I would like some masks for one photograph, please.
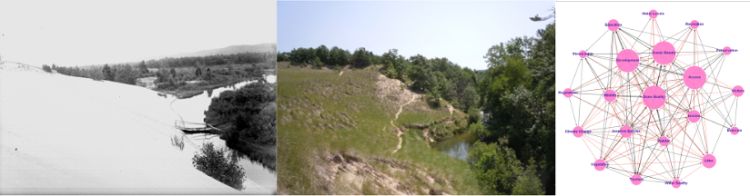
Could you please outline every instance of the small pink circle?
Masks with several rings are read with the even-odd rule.
[[[567,98],[568,98],[572,97],[574,93],[570,88],[567,88],[563,90],[563,95]]]
[[[573,130],[573,135],[578,138],[581,138],[579,137],[583,136],[584,132],[583,128],[580,126],[576,126]]]
[[[692,20],[690,23],[690,28],[695,29],[697,29],[698,28],[700,23],[696,20]]]
[[[652,52],[653,57],[658,64],[668,64],[672,63],[675,59],[676,54],[674,46],[670,43],[666,41],[663,41],[656,44],[653,49]]]
[[[658,141],[658,142],[662,147],[666,147],[670,142],[670,139],[669,138],[665,136],[660,136],[662,137],[659,137],[657,141]]]
[[[702,87],[705,84],[706,80],[706,75],[705,71],[701,68],[697,66],[691,66],[684,72],[683,77],[684,82],[687,87],[691,89],[698,89]]]
[[[606,168],[608,164],[603,160],[599,159],[595,161],[594,166],[597,171],[601,171],[605,169]]]
[[[739,97],[743,95],[744,94],[744,90],[740,85],[736,85],[738,86],[733,87],[732,92],[734,96]]]
[[[630,180],[633,185],[637,185],[642,184],[640,183],[644,180],[643,179],[640,174],[634,174],[634,175],[630,177]]]
[[[658,16],[658,12],[655,10],[651,10],[649,13],[649,17],[653,19],[654,19]]]
[[[586,58],[588,56],[588,52],[584,51],[586,50],[580,50],[578,54],[580,58]]]
[[[621,25],[617,20],[613,19],[611,19],[607,24],[608,29],[611,31],[617,31]]]
[[[616,64],[618,65],[619,69],[625,72],[631,72],[635,70],[639,64],[640,59],[639,58],[638,54],[634,51],[630,49],[626,49],[620,52],[619,52],[616,58]]]
[[[657,86],[651,86],[646,89],[643,94],[643,101],[645,105],[649,108],[653,110],[658,109],[664,106],[666,98],[666,94],[665,92],[661,87]]]
[[[732,127],[730,130],[730,133],[733,135],[737,135],[740,131],[740,129],[739,128],[735,126],[736,127]]]
[[[705,154],[702,160],[702,165],[707,168],[711,168],[715,166],[717,160],[716,159],[714,155],[710,154]]]
[[[623,138],[627,138],[631,137],[631,136],[633,132],[633,130],[627,125],[623,125],[619,131]]]
[[[722,51],[725,56],[731,54],[732,50],[730,47],[727,46],[723,48]]]
[[[680,182],[679,178],[675,178],[672,182],[671,184],[673,186],[671,187],[678,188],[681,186],[681,180]]]
[[[606,101],[612,103],[610,102],[614,102],[617,96],[616,92],[613,90],[609,89],[604,92],[603,96],[605,100]]]
[[[692,123],[699,121],[701,117],[701,116],[700,112],[699,112],[695,110],[691,110],[688,114],[687,119],[688,117],[689,122],[694,122]]]

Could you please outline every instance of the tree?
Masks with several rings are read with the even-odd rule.
[[[474,171],[483,190],[487,194],[495,194],[504,195],[511,194],[517,177],[523,170],[520,161],[516,159],[514,151],[512,149],[502,146],[502,147],[495,143],[487,144],[480,142],[476,142],[470,150],[469,154],[468,161]]]
[[[105,64],[102,69],[102,72],[104,76],[104,79],[107,80],[114,81],[115,75],[114,71],[106,64]]]
[[[315,54],[318,59],[319,63],[318,66],[329,65],[333,64],[330,60],[330,53],[328,48],[324,45],[321,45],[315,49]]]
[[[364,47],[361,47],[356,50],[355,51],[352,56],[352,66],[359,68],[363,68],[371,65],[373,61],[373,56],[372,52],[366,50]]]
[[[138,69],[141,74],[148,74],[149,72],[149,71],[146,65],[145,61],[142,60],[138,65]]]
[[[227,146],[239,152],[251,160],[260,162],[265,167],[275,171],[276,157],[274,149],[276,144],[276,108],[275,103],[276,95],[273,85],[265,83],[251,83],[235,91],[226,91],[221,93],[218,98],[213,98],[206,112],[204,122],[219,128],[223,131],[220,138],[226,141]]]
[[[47,66],[46,64],[42,66],[43,71],[48,72],[52,72],[52,68],[48,65]]]
[[[331,65],[344,66],[348,64],[349,64],[351,56],[350,52],[337,47],[333,47],[330,51],[330,56],[329,60]]]
[[[225,157],[225,151],[222,149],[214,149],[213,143],[207,143],[202,146],[200,153],[193,156],[193,165],[199,170],[217,180],[234,188],[239,190],[243,189],[243,183],[245,174],[243,168],[239,166],[236,159],[229,159]]]
[[[202,74],[202,69],[200,67],[196,67],[195,70],[195,77],[200,77]]]
[[[516,180],[513,186],[512,195],[541,195],[545,194],[541,181],[537,175],[536,168],[533,159],[527,168],[523,172]]]

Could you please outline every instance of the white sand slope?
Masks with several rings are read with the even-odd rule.
[[[180,132],[173,128],[174,119],[178,118],[169,108],[169,100],[158,96],[151,90],[134,86],[27,70],[0,69],[0,194],[60,193],[64,194],[89,193],[93,194],[112,193],[134,193],[157,194],[162,193],[185,194],[238,194],[242,193],[211,178],[193,167],[191,158],[199,145],[188,140],[183,151],[170,144],[170,137]]]

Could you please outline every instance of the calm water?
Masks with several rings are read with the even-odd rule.
[[[461,134],[443,141],[433,144],[433,148],[434,148],[454,158],[466,161],[468,158],[469,151],[472,144],[477,140],[476,136],[470,133],[466,132],[466,133]]]
[[[222,92],[227,91],[236,90],[246,85],[257,82],[258,81],[252,80],[237,83],[233,85],[214,89],[210,91],[205,91],[199,95],[184,99],[178,99],[172,96],[166,98],[171,100],[171,109],[177,114],[178,118],[187,123],[202,123],[205,116],[204,113],[211,103],[211,99],[219,96]],[[245,158],[241,158],[239,162],[244,169],[246,177],[244,186],[246,190],[249,190],[260,187],[270,191],[269,194],[276,190],[276,176],[275,172],[265,168],[260,164],[249,160]],[[225,141],[216,136],[207,137],[198,135],[186,136],[191,142],[197,144],[208,143],[212,143],[217,147],[226,148]],[[269,83],[276,84],[276,75],[265,75],[264,78]],[[190,124],[184,125],[190,127]]]

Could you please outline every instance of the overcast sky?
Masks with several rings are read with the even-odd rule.
[[[537,14],[544,15],[550,14],[554,4],[553,0],[511,1],[410,1],[406,2],[382,1],[334,1],[330,2],[288,1],[280,0],[278,10],[278,46],[280,51],[289,51],[294,48],[303,47],[316,47],[324,43],[327,47],[338,46],[351,51],[359,47],[364,47],[377,54],[381,54],[392,48],[398,49],[399,53],[407,57],[418,53],[430,57],[445,57],[462,66],[477,69],[487,69],[483,57],[489,47],[518,36],[534,36],[536,31],[552,21],[540,22],[532,22],[528,18]]]
[[[276,2],[272,0],[218,0],[206,1],[184,0],[151,1],[129,0],[66,0],[62,1],[50,0],[20,0],[16,1],[0,0],[0,54],[4,60],[18,61],[31,64],[55,64],[69,66],[136,61],[144,59],[242,44],[276,43]]]

